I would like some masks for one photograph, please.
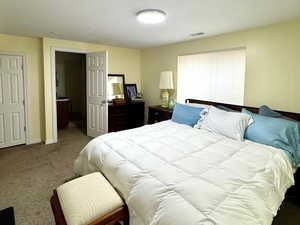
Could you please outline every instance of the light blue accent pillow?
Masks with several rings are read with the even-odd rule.
[[[188,125],[193,127],[196,124],[200,117],[200,113],[203,109],[204,108],[190,106],[182,104],[179,104],[177,103],[174,108],[172,116],[172,121],[179,123]]]
[[[281,114],[280,113],[273,110],[267,106],[265,105],[261,106],[260,106],[259,110],[259,114],[265,116],[279,118],[281,118],[289,120],[295,121],[297,120],[294,120]]]
[[[300,164],[300,123],[289,120],[278,118],[264,116],[254,113],[250,112],[244,108],[241,112],[252,116],[252,119],[255,121],[245,130],[245,138],[252,141],[282,149],[287,153],[293,164],[293,166],[298,167]]]

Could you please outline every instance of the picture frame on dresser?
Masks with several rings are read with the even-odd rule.
[[[131,100],[136,97],[138,93],[137,90],[137,85],[135,84],[125,84],[124,87],[125,93],[125,97],[127,100]]]
[[[108,97],[108,101],[116,103],[124,103],[126,102],[125,93],[125,75],[123,74],[108,74],[107,89]]]

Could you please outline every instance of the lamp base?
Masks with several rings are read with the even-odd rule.
[[[161,94],[162,102],[161,106],[165,108],[168,108],[169,106],[168,102],[169,104],[169,95],[168,90],[163,90]]]

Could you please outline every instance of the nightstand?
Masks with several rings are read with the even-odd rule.
[[[148,124],[152,124],[158,122],[171,119],[173,111],[173,109],[165,108],[158,105],[156,106],[149,106],[148,119]]]

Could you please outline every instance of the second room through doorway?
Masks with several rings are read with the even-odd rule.
[[[73,129],[79,129],[86,134],[86,123],[87,119],[86,112],[87,112],[86,107],[86,54],[57,51],[55,52],[56,84],[56,92],[57,114],[57,126],[58,130]],[[62,133],[63,132],[58,132],[58,139]]]

